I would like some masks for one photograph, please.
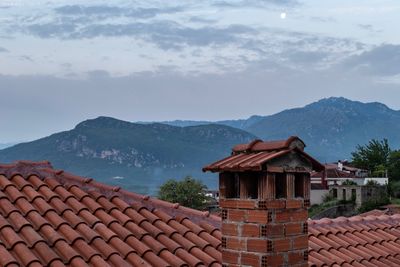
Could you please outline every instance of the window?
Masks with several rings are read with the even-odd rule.
[[[286,173],[276,173],[275,176],[275,192],[276,196],[275,197],[276,199],[283,198],[287,198],[287,184]]]
[[[305,185],[304,176],[303,174],[295,174],[295,198],[304,198],[305,189]]]
[[[259,176],[254,173],[241,173],[240,176],[240,198],[245,199],[257,199],[258,197],[258,182]]]
[[[225,184],[225,197],[228,198],[239,198],[240,196],[240,191],[239,176],[240,175],[231,173],[228,175],[226,175],[224,180]]]
[[[342,189],[343,200],[346,201],[346,189]]]
[[[336,188],[335,188],[333,189],[332,190],[332,195],[334,199],[335,197],[335,200],[338,196],[338,192]]]

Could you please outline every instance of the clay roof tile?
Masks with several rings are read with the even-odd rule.
[[[135,266],[221,266],[221,243],[220,218],[201,211],[196,211],[182,206],[126,191],[120,188],[101,184],[90,178],[77,176],[61,171],[52,169],[50,163],[19,162],[0,166],[0,266],[22,265],[55,266],[73,265],[82,266]],[[396,266],[400,264],[400,229],[396,229],[400,223],[400,215],[371,214],[347,218],[327,219],[308,221],[309,229],[309,265],[314,266]],[[267,150],[273,145],[284,150],[298,148],[290,148],[290,143],[263,144],[260,140],[246,147],[238,148],[235,156],[217,163],[231,167],[240,164],[246,168],[262,163],[272,152]],[[261,153],[244,158],[253,153]]]

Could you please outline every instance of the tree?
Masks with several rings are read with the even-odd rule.
[[[387,139],[384,139],[381,141],[374,139],[372,139],[368,144],[363,146],[359,145],[356,147],[356,151],[352,153],[352,161],[355,166],[359,168],[366,169],[375,174],[383,172],[388,169],[389,158],[391,151]]]
[[[343,184],[341,185],[357,185],[357,183],[351,180],[347,179],[341,183]]]
[[[206,207],[209,197],[205,195],[205,191],[208,188],[202,182],[191,177],[187,176],[181,181],[171,179],[164,183],[160,188],[158,196],[161,199],[169,202],[178,203],[184,206],[196,209],[202,209]]]
[[[388,174],[391,180],[395,180],[398,181],[400,180],[400,150],[394,150],[396,151],[392,151],[389,158],[388,169]]]

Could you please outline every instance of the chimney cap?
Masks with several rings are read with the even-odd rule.
[[[203,168],[203,171],[219,172],[226,171],[261,171],[264,164],[271,160],[285,155],[289,153],[297,153],[311,162],[313,169],[317,171],[321,171],[324,170],[324,166],[305,152],[304,151],[305,144],[301,139],[296,136],[292,136],[285,140],[264,142],[258,139],[246,144],[240,144],[235,146],[232,150],[233,151],[232,155],[216,162],[208,165]]]

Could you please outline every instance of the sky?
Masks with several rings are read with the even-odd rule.
[[[268,115],[290,108],[302,106],[326,97],[339,96],[364,102],[381,102],[396,110],[400,110],[400,30],[400,0],[374,0],[229,0],[178,1],[174,0],[118,1],[74,1],[0,0],[0,143],[27,141],[72,128],[81,121],[99,116],[109,116],[130,121],[158,121],[179,119],[202,120],[216,120],[245,118],[255,114]]]

